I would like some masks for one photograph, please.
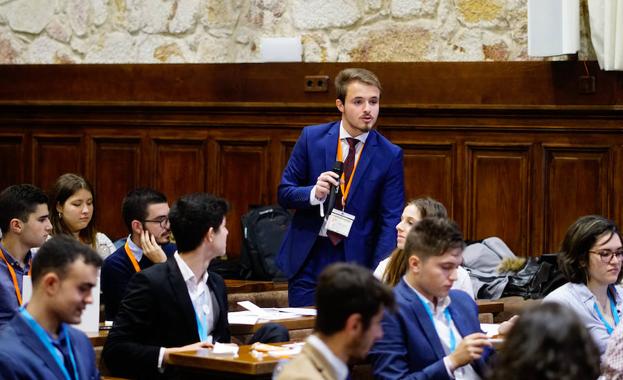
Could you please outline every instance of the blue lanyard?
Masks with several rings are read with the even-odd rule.
[[[195,313],[198,330],[199,337],[200,341],[204,341],[207,340],[207,336],[208,336],[206,329],[207,321],[207,316],[205,319],[205,324],[201,322],[201,317],[200,319],[199,314],[195,309]]]
[[[613,316],[615,326],[619,324],[619,318],[618,313],[615,306],[614,297],[608,291],[608,296],[611,312]],[[596,302],[594,304],[594,308],[600,319],[604,325],[606,329],[608,334],[611,335],[614,329],[607,321],[599,309]]]
[[[34,319],[26,309],[23,307],[19,309],[19,311],[25,319],[30,328],[34,331],[36,335],[57,363],[66,380],[73,380],[69,374],[62,358],[62,353],[60,356],[56,349],[52,345],[50,337],[45,331]],[[69,355],[74,375],[76,380],[79,379],[77,368],[69,337],[65,324],[61,324],[61,329],[65,339],[64,339]]]
[[[456,338],[453,331],[452,326],[452,319],[448,307],[445,307],[444,314],[449,331],[449,336],[450,340],[449,345],[450,345],[449,350],[451,354],[456,348]],[[435,326],[435,320],[432,311],[426,302],[418,294],[418,298],[424,307],[427,313],[431,320],[434,328]]]

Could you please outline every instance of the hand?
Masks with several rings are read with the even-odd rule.
[[[489,341],[484,333],[473,333],[463,338],[463,339],[456,348],[449,356],[450,360],[454,365],[454,369],[459,368],[481,358],[483,352],[485,347],[491,347],[492,345]]]
[[[164,364],[169,362],[169,355],[172,353],[187,351],[192,351],[197,350],[203,348],[212,348],[214,345],[206,341],[202,342],[201,341],[196,343],[184,346],[183,347],[165,348],[163,360]]]
[[[153,263],[161,263],[166,261],[167,259],[166,255],[159,244],[156,242],[155,237],[151,233],[145,230],[141,234],[140,241],[143,252]]]
[[[339,178],[338,174],[332,171],[328,171],[321,173],[317,180],[316,185],[315,195],[316,199],[321,200],[325,199],[328,194],[330,190],[331,185],[335,186],[339,186]]]
[[[505,336],[507,335],[510,330],[514,325],[518,319],[518,315],[515,315],[508,320],[504,322],[501,323],[498,329],[498,334]]]

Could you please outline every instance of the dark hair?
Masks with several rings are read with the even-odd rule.
[[[176,240],[176,244],[180,253],[188,252],[197,248],[210,228],[217,232],[228,210],[228,205],[225,200],[206,193],[194,193],[183,196],[174,203],[169,213],[169,219],[172,232]]]
[[[347,93],[348,86],[351,82],[356,81],[372,86],[377,87],[382,92],[382,88],[379,79],[375,74],[368,70],[361,68],[348,68],[339,72],[335,79],[336,97],[344,104]]]
[[[99,268],[102,266],[103,260],[92,248],[67,235],[59,235],[53,237],[45,242],[37,252],[32,261],[32,268],[31,272],[33,287],[36,286],[37,282],[46,274],[50,272],[56,273],[61,279],[65,277],[69,266],[78,259],[82,259],[84,263]]]
[[[579,218],[569,227],[563,240],[561,247],[561,251],[557,256],[558,265],[569,282],[576,283],[581,283],[586,284],[589,276],[588,268],[589,260],[589,251],[601,236],[608,233],[610,240],[615,234],[621,238],[618,228],[614,222],[598,215],[587,215]],[[623,276],[623,271],[621,271],[616,282],[620,282]]]
[[[56,235],[61,234],[72,235],[71,231],[62,219],[61,215],[56,210],[57,204],[64,205],[68,198],[81,189],[85,189],[91,193],[93,200],[93,204],[95,204],[95,194],[92,185],[84,178],[76,174],[70,173],[66,173],[57,178],[51,190],[49,202],[50,218],[53,228],[53,233]],[[96,211],[94,206],[91,219],[86,227],[79,232],[79,236],[83,242],[96,248],[96,231],[95,227]]]
[[[388,264],[383,275],[383,281],[391,286],[396,286],[402,277],[406,272],[408,265],[408,256],[404,253],[403,249],[397,248],[391,253]],[[447,218],[448,216],[447,211],[443,204],[430,197],[423,197],[411,201],[404,207],[414,206],[419,212],[421,218],[430,217]]]
[[[144,222],[148,214],[147,210],[150,205],[155,204],[167,203],[167,197],[162,193],[150,188],[138,188],[130,191],[124,198],[122,204],[122,216],[125,224],[129,232],[132,233],[132,221],[136,220]]]
[[[406,239],[404,250],[407,257],[415,255],[424,260],[432,256],[437,256],[442,255],[450,249],[457,248],[463,249],[465,245],[462,234],[457,224],[452,220],[445,218],[426,217],[417,223],[409,232]]]
[[[29,215],[36,211],[37,206],[48,203],[48,198],[44,192],[39,188],[29,184],[21,184],[8,187],[0,193],[0,229],[5,235],[10,232],[9,224],[11,220],[16,218],[24,222],[28,221]]]
[[[592,380],[600,377],[600,359],[599,350],[584,325],[574,312],[563,305],[555,303],[543,303],[524,312],[519,318],[511,329],[497,358],[490,380],[520,380],[527,379],[558,380]]]
[[[331,335],[343,329],[349,316],[357,313],[361,315],[364,328],[368,329],[373,316],[381,310],[381,305],[393,310],[395,303],[394,296],[391,289],[374,277],[371,271],[355,264],[343,263],[335,263],[323,270],[319,276],[315,295],[317,312],[315,330],[326,335]]]

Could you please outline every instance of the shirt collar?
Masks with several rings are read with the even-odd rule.
[[[319,351],[325,358],[329,363],[334,370],[336,374],[338,379],[343,380],[348,377],[348,368],[346,364],[334,354],[328,346],[318,337],[314,333],[307,338],[307,342]]]
[[[17,265],[21,268],[22,264],[17,261],[11,254],[12,253],[8,252],[0,240],[0,248],[9,264],[14,267]],[[29,250],[24,258],[25,265],[23,270],[28,271],[30,267],[30,263],[33,255],[32,250]]]
[[[589,307],[592,307],[592,302],[596,302],[596,298],[590,290],[586,284],[580,283],[569,283],[569,285],[580,298],[581,301],[586,304],[591,303]],[[622,299],[619,293],[619,287],[611,284],[608,288],[609,292],[610,290],[614,296],[615,304],[617,305],[621,304]]]
[[[450,304],[451,300],[449,296],[438,298],[436,309],[434,304],[418,291],[404,278],[405,283],[412,289],[422,302],[426,303],[434,315],[441,315]]]
[[[191,269],[182,258],[176,250],[174,257],[183,277],[185,283],[192,279],[192,283],[195,284],[206,283],[208,278],[208,274],[206,270],[201,277],[198,282],[195,275]]]
[[[129,249],[139,263],[143,256],[143,252],[141,248],[135,244],[131,238],[130,234],[127,239]]]
[[[343,121],[340,121],[340,132],[339,139],[342,140],[347,138],[352,137],[346,130],[343,126]],[[370,132],[366,132],[354,138],[358,140],[363,144],[365,144],[367,138]]]

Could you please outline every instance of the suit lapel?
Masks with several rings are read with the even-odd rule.
[[[56,376],[56,378],[64,378],[64,375],[52,355],[43,344],[24,320],[22,316],[18,314],[17,318],[18,324],[15,329],[16,333],[19,337],[19,339],[35,353]]]
[[[315,347],[308,343],[306,343],[303,348],[302,351],[305,355],[309,357],[311,362],[318,371],[323,378],[327,380],[337,380],[337,374],[334,373],[333,368],[327,360]]]
[[[328,132],[322,138],[322,147],[324,147],[325,164],[324,169],[320,172],[331,170],[336,160],[337,154],[337,146],[339,138],[339,131],[340,121],[333,123],[330,128]]]
[[[403,298],[407,299],[412,312],[416,315],[416,319],[420,326],[429,343],[433,349],[438,359],[443,358],[445,355],[441,342],[433,322],[423,306],[422,302],[411,288],[402,279],[397,288],[397,291],[400,292]]]
[[[349,197],[351,200],[355,196],[362,185],[360,184],[366,176],[366,172],[372,161],[376,160],[375,156],[377,152],[378,142],[378,132],[371,130],[367,138],[356,167],[350,190]],[[351,202],[347,200],[347,205]]]
[[[192,303],[188,294],[188,290],[180,270],[175,259],[167,260],[168,272],[169,270],[168,280],[170,284],[173,297],[178,303],[180,306],[182,314],[187,324],[188,331],[194,331],[194,342],[199,341],[199,336],[198,332],[195,312]]]

